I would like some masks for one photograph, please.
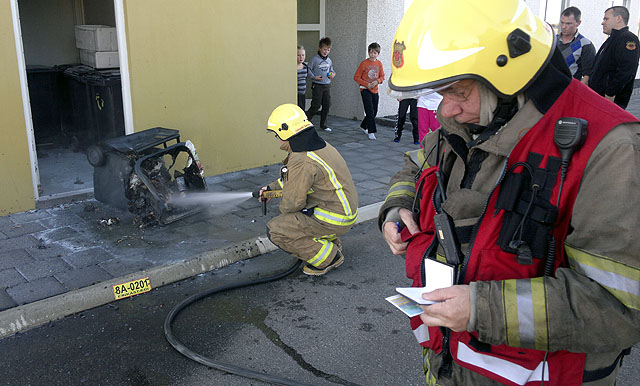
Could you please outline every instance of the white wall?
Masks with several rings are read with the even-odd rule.
[[[354,73],[361,61],[368,57],[367,48],[370,43],[377,42],[381,45],[381,54],[379,58],[382,62],[386,78],[385,82],[379,87],[380,99],[378,116],[383,116],[396,114],[398,102],[387,95],[387,81],[391,73],[391,54],[393,37],[404,13],[404,2],[396,0],[326,0],[326,35],[332,39],[332,45],[331,56],[337,76],[332,82],[331,91],[332,101],[331,114],[346,118],[363,119],[364,113],[358,85],[353,79]]]
[[[338,0],[326,0],[326,35],[332,39],[332,47],[330,55],[337,76],[332,80],[331,89],[331,102],[330,114],[346,118],[363,118],[363,108],[358,86],[353,79],[355,71],[364,56],[366,57],[367,45],[366,41],[367,21],[367,0],[352,0],[348,1]],[[307,49],[307,59],[309,61],[315,50]]]
[[[404,14],[404,3],[396,0],[379,0],[368,2],[367,13],[367,45],[372,42],[378,42],[381,46],[381,53],[378,59],[382,62],[386,80],[379,87],[379,91],[380,99],[379,103],[378,116],[385,116],[397,114],[398,105],[398,101],[388,96],[388,81],[392,71],[391,60],[393,39],[397,28]]]

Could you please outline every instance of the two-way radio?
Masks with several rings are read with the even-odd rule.
[[[571,117],[564,117],[559,119],[556,123],[554,131],[554,141],[561,155],[561,177],[556,206],[560,208],[560,202],[563,185],[572,155],[578,149],[583,145],[586,139],[587,135],[588,122],[584,119]],[[544,273],[545,276],[552,276],[555,262],[555,245],[556,241],[552,232],[549,236],[547,254],[545,262]]]

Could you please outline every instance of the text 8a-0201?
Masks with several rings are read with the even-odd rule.
[[[146,278],[138,279],[124,283],[113,285],[113,292],[116,300],[151,291],[150,279],[147,276]]]

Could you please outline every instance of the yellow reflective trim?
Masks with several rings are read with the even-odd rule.
[[[565,243],[565,250],[567,254],[567,259],[571,268],[597,282],[611,293],[628,308],[640,310],[640,268],[633,267],[607,257],[586,251]]]
[[[547,311],[546,290],[544,278],[540,277],[530,279],[531,285],[531,293],[530,295],[532,299],[533,309],[533,315],[535,338],[535,348],[539,350],[547,350],[549,341],[547,319]]]
[[[282,180],[282,178],[279,178],[277,181],[280,187],[283,188],[284,188],[284,184]]]
[[[399,190],[397,191],[391,192],[386,196],[385,201],[390,198],[392,197],[407,196],[412,198],[415,197],[415,192],[404,190]]]
[[[530,279],[512,279],[503,281],[503,297],[505,321],[505,335],[508,345],[520,347],[534,347],[540,350],[546,350],[548,346],[547,305],[544,278],[534,278]]]
[[[518,304],[516,284],[516,280],[512,279],[503,281],[502,292],[503,299],[505,335],[507,345],[516,347],[520,347],[520,329],[518,315]]]
[[[335,225],[344,226],[352,225],[357,220],[358,209],[354,215],[346,216],[332,212],[322,209],[316,207],[314,210],[314,217],[321,221]]]
[[[447,262],[446,257],[445,257],[442,255],[438,253],[436,253],[436,260],[443,263],[447,264]]]
[[[319,238],[313,238],[314,241],[322,244],[320,250],[310,259],[306,262],[316,267],[318,267],[326,260],[329,255],[330,257],[333,247],[333,243],[330,241],[321,237]]]
[[[401,182],[397,182],[390,187],[389,189],[390,193],[392,191],[398,190],[399,188],[412,190],[415,191],[416,187],[415,183],[410,181],[399,181]]]
[[[423,361],[423,371],[425,375],[425,381],[427,386],[438,386],[436,378],[431,370],[430,360],[429,356],[434,352],[428,348],[422,347]]]
[[[307,152],[307,156],[319,163],[326,171],[338,197],[343,207],[344,212],[347,216],[353,214],[348,200],[345,194],[342,186],[338,180],[333,170],[322,158],[318,156],[315,152],[310,151]]]
[[[417,150],[409,151],[404,153],[411,159],[411,161],[419,167],[422,166],[425,160],[425,154],[423,149],[419,149]],[[425,163],[425,168],[430,166]]]

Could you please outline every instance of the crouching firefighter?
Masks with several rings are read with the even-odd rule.
[[[339,237],[347,233],[357,218],[358,198],[355,186],[345,161],[336,149],[320,137],[302,110],[295,104],[285,104],[276,108],[269,117],[267,130],[273,132],[280,141],[280,149],[289,153],[284,161],[281,176],[278,180],[260,189],[259,200],[263,200],[262,193],[266,190],[282,190],[282,197],[279,208],[282,214],[267,222],[268,237],[276,246],[306,262],[302,272],[308,275],[322,275],[345,262]]]
[[[424,286],[429,277],[424,264],[427,258],[453,267],[454,285],[422,295],[436,304],[421,307],[424,312],[409,322],[423,352],[427,385],[547,385],[552,386],[613,385],[626,350],[640,340],[640,238],[636,237],[640,210],[636,202],[640,183],[640,126],[636,118],[572,79],[549,26],[535,16],[523,1],[511,0],[450,2],[435,0],[415,0],[396,31],[390,85],[395,97],[406,98],[436,92],[444,96],[437,113],[441,128],[425,136],[422,149],[406,154],[404,168],[392,178],[389,193],[379,213],[379,225],[393,254],[406,254],[406,273],[416,287]]]

